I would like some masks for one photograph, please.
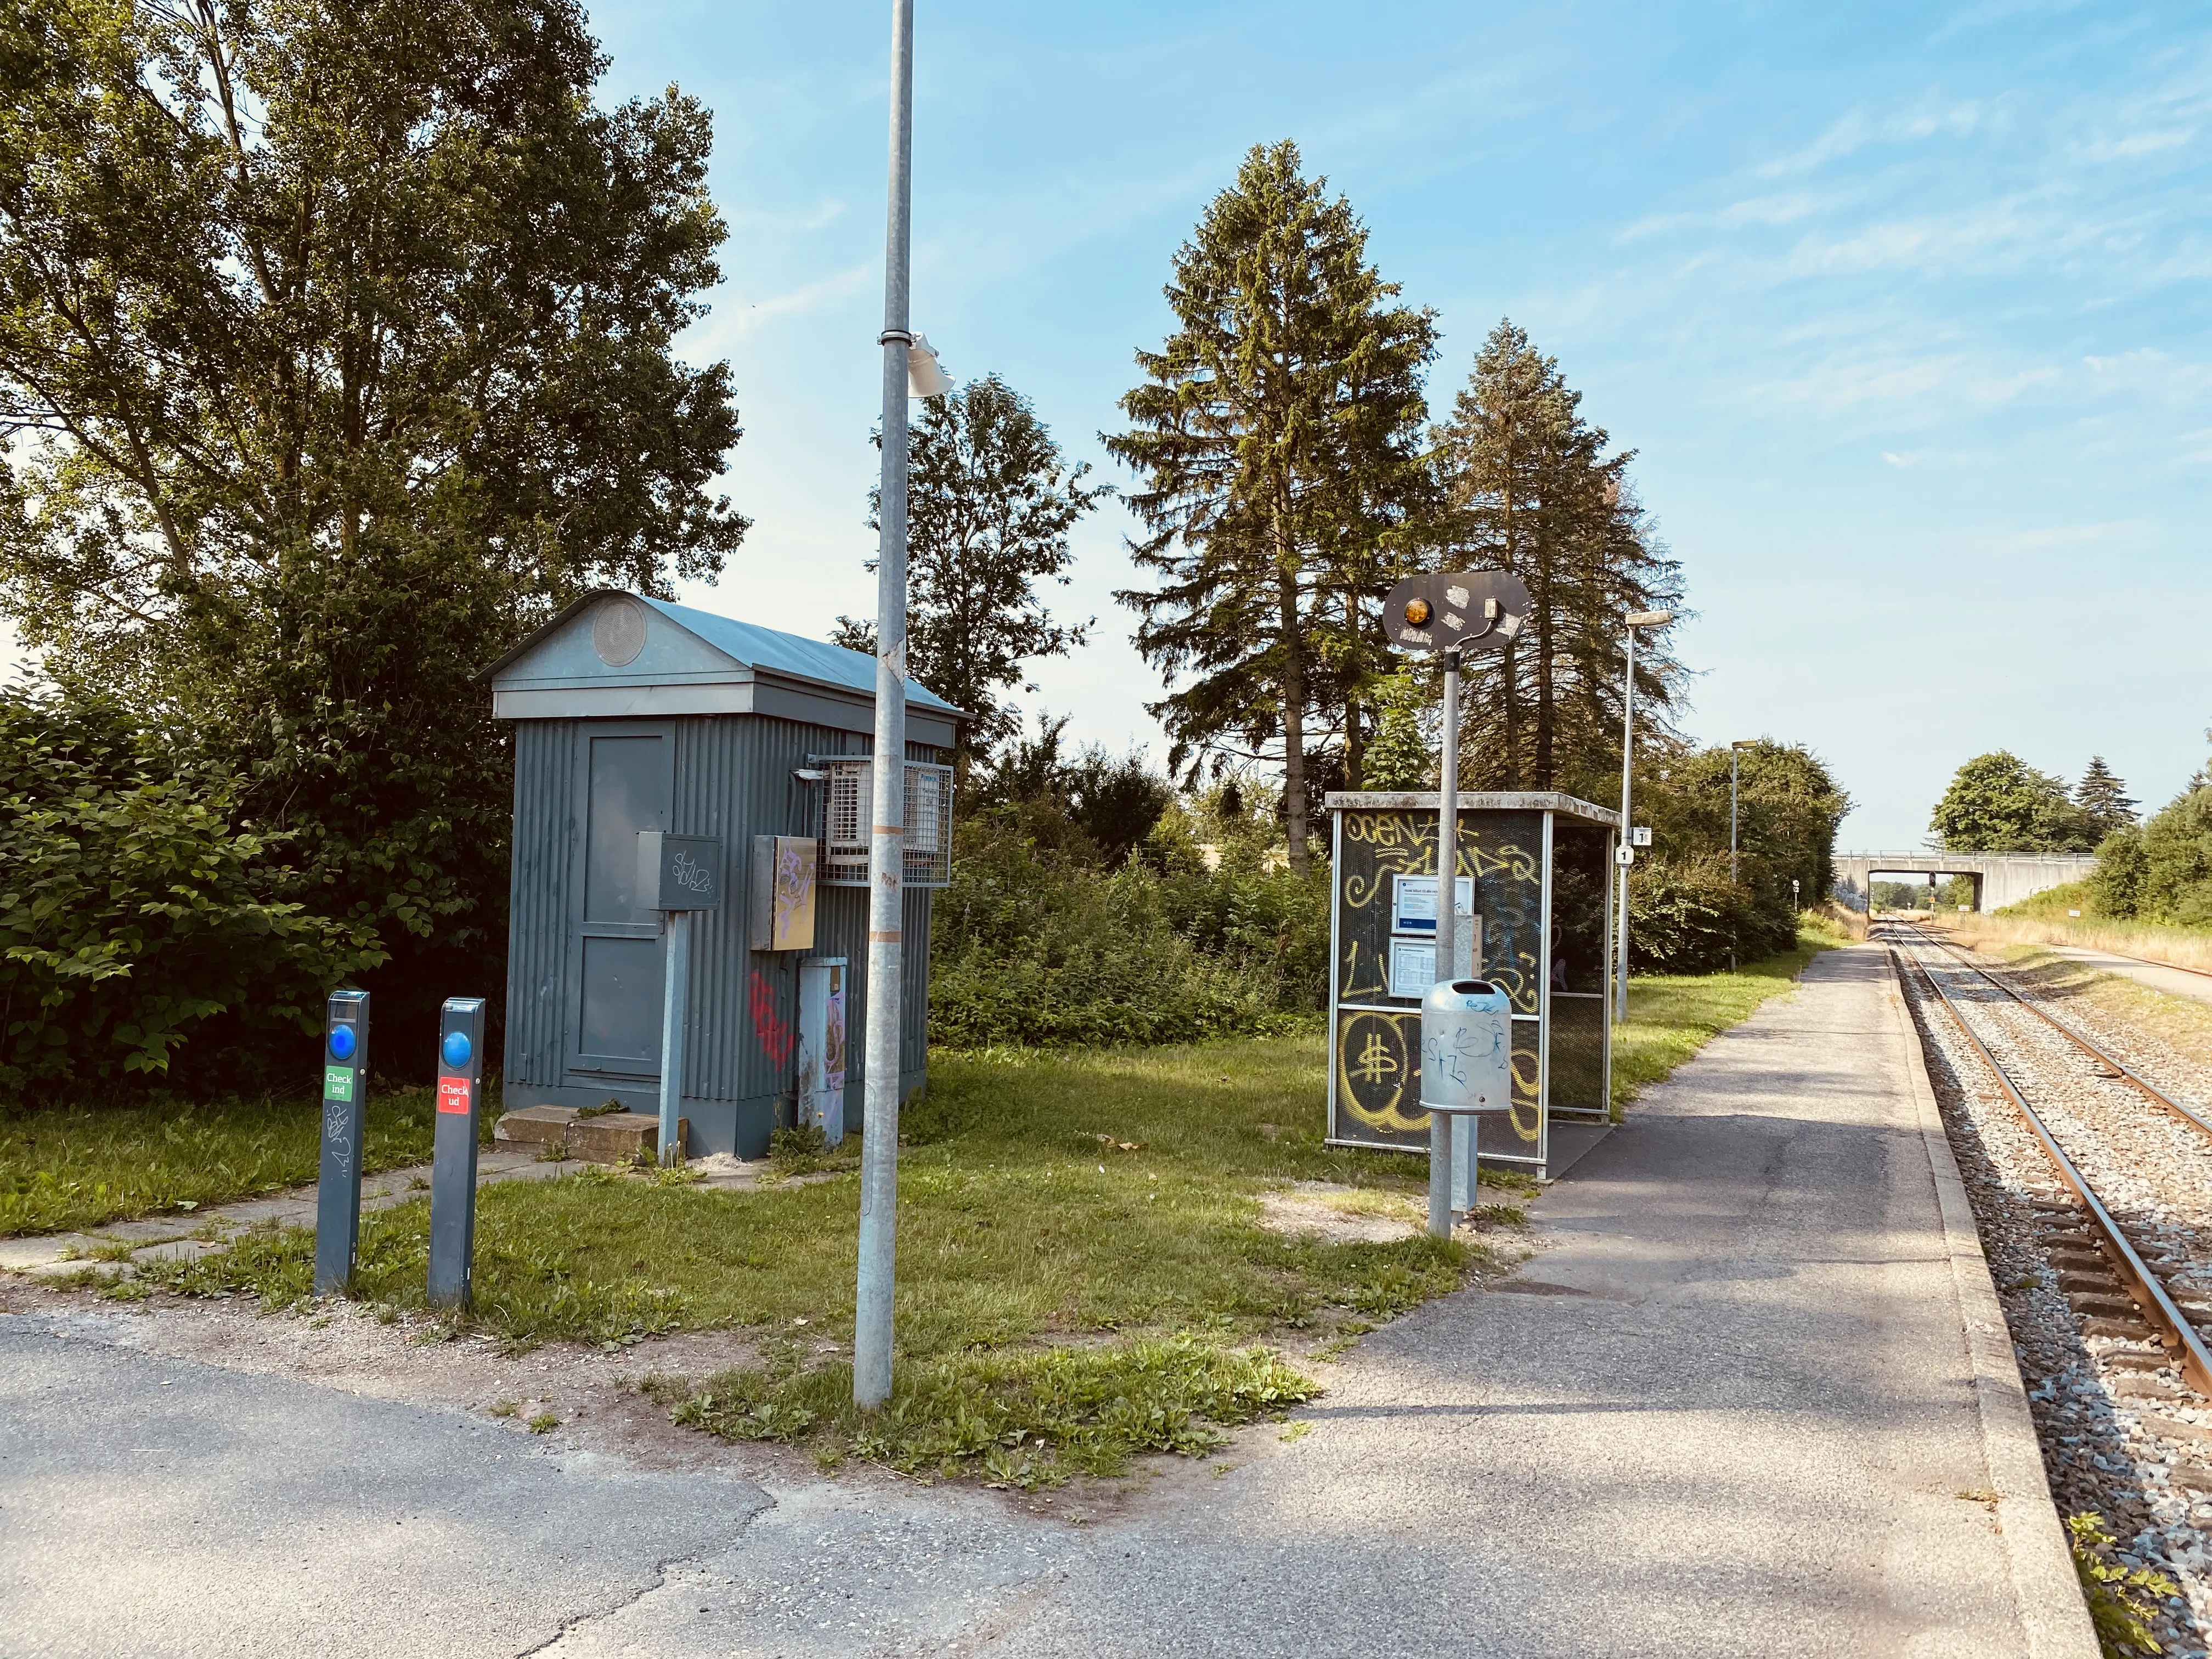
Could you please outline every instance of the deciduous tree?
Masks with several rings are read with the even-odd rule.
[[[1066,586],[1073,557],[1068,532],[1109,491],[1084,485],[1087,463],[1070,467],[1030,403],[994,374],[924,402],[921,418],[909,427],[908,667],[928,689],[977,717],[960,735],[955,759],[964,778],[971,757],[1019,730],[1020,711],[1003,694],[1023,683],[1024,664],[1033,658],[1061,655],[1085,642],[1088,625],[1055,622],[1037,588],[1043,580]],[[833,641],[873,654],[873,622],[840,617]]]
[[[2096,840],[2084,812],[2069,799],[2063,781],[2034,769],[2010,752],[2000,750],[1978,757],[1962,765],[1932,813],[1930,828],[1945,850],[2087,852]]]
[[[724,229],[706,194],[708,113],[678,92],[602,109],[592,99],[605,63],[572,0],[0,0],[0,419],[15,444],[21,492],[0,546],[0,606],[63,687],[109,686],[241,778],[240,812],[288,836],[310,909],[374,928],[394,955],[381,982],[425,1012],[447,988],[492,990],[481,965],[503,933],[509,779],[505,737],[468,675],[582,587],[605,581],[665,592],[671,573],[710,576],[738,545],[746,524],[710,487],[738,432],[726,366],[686,367],[673,338],[699,312]]]

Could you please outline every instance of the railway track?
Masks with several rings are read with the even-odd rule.
[[[2093,1320],[2089,1333],[2118,1335],[2131,1305],[2174,1358],[2183,1379],[2203,1398],[2212,1401],[2212,1352],[2200,1328],[2212,1328],[2212,1120],[2160,1088],[2087,1035],[1953,951],[1948,944],[1907,923],[1885,924],[1892,954],[1939,1002],[2018,1114],[2072,1200],[2045,1207],[2044,1248],[2070,1304]]]

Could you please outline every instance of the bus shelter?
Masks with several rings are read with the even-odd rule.
[[[1510,1109],[1474,1115],[1480,1160],[1546,1172],[1553,1116],[1602,1121],[1609,1113],[1613,873],[1620,814],[1560,793],[1460,793],[1454,884],[1462,942],[1457,975],[1488,979],[1511,999],[1513,1096]],[[1419,998],[1436,980],[1437,853],[1440,797],[1435,793],[1329,793],[1333,852],[1328,1140],[1332,1144],[1426,1152],[1430,1117],[1419,1109]]]

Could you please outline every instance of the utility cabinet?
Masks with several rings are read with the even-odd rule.
[[[1510,1000],[1511,1101],[1504,1109],[1471,1114],[1480,1160],[1545,1170],[1553,1115],[1601,1121],[1609,1115],[1613,867],[1620,814],[1559,793],[1460,794],[1454,865],[1461,947],[1454,976],[1489,980]],[[1427,1152],[1429,1115],[1421,1109],[1420,1006],[1437,973],[1435,948],[1439,796],[1437,793],[1329,793],[1333,845],[1328,1108],[1330,1143]]]
[[[506,1106],[597,1106],[612,1098],[641,1113],[657,1110],[666,932],[639,890],[638,832],[718,837],[725,848],[728,902],[691,924],[681,1114],[690,1122],[689,1153],[764,1154],[772,1129],[798,1115],[803,963],[836,959],[840,1009],[866,1029],[867,890],[839,881],[825,856],[831,777],[869,765],[874,716],[873,658],[705,611],[605,589],[584,597],[483,672],[497,717],[514,722],[515,780],[504,1081]],[[939,762],[965,715],[909,680],[907,691],[907,823],[924,819],[930,854],[909,860],[902,919],[902,1098],[924,1082],[932,890],[949,879],[950,769]],[[843,1128],[858,1127],[865,1082],[859,1053],[845,1062]]]

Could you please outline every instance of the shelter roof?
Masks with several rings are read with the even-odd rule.
[[[1616,830],[1620,829],[1620,813],[1559,792],[1459,793],[1457,810],[1462,813],[1484,811],[1547,811]],[[1328,792],[1324,799],[1328,810],[1437,811],[1441,803],[1440,791],[1421,792]]]

